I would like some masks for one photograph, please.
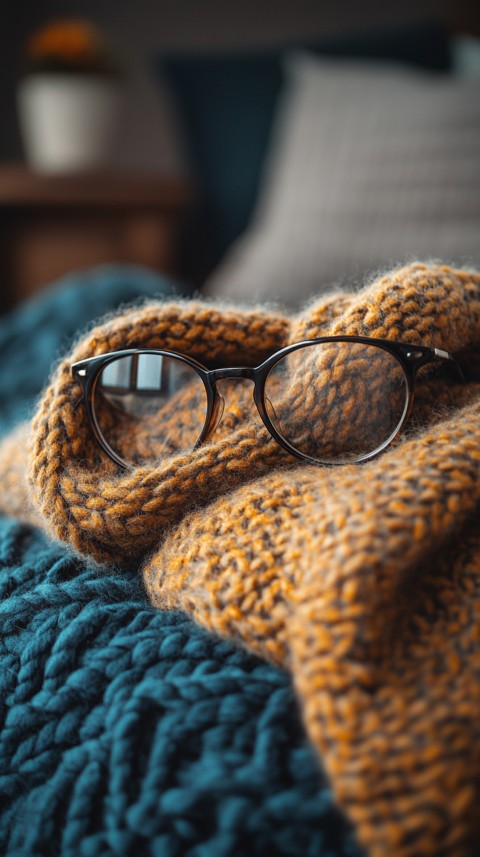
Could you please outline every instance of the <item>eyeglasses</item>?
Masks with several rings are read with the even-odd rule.
[[[363,462],[379,454],[397,437],[411,413],[417,372],[422,367],[438,361],[447,361],[462,373],[451,355],[440,349],[357,336],[334,336],[303,341],[282,348],[255,368],[241,367],[208,369],[192,357],[169,350],[135,349],[114,352],[82,360],[72,366],[72,375],[82,387],[86,412],[94,435],[103,451],[123,469],[158,462],[160,457],[198,447],[210,437],[223,416],[224,400],[216,386],[225,379],[246,379],[254,383],[253,398],[264,425],[278,444],[298,459],[326,465]]]

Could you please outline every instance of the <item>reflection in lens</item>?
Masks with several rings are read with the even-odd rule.
[[[399,361],[386,350],[369,344],[338,341],[304,346],[289,353],[276,363],[268,375],[265,385],[265,402],[268,415],[277,432],[296,450],[320,462],[344,463],[355,461],[379,449],[395,434],[405,415],[408,401],[407,379]]]
[[[190,365],[179,358],[158,354],[144,353],[119,357],[106,365],[97,379],[93,402],[96,421],[103,438],[112,451],[126,462],[134,464],[153,463],[166,455],[192,448],[198,440],[204,426],[207,410],[207,395],[202,379]]]

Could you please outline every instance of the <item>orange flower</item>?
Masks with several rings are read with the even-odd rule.
[[[69,20],[55,20],[42,27],[31,36],[26,45],[26,73],[57,73],[96,74],[118,78],[123,76],[124,69],[122,62],[103,35],[91,22],[81,19],[71,19]]]
[[[85,21],[79,20],[55,21],[43,28],[32,36],[27,44],[27,54],[33,61],[52,56],[65,61],[75,63],[89,62],[103,53],[104,47],[100,35],[94,26]]]

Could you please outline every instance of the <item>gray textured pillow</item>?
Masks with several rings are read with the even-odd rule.
[[[406,70],[400,67],[326,61],[298,53],[289,59],[289,84],[278,116],[272,151],[253,221],[247,233],[238,240],[205,285],[206,293],[232,299],[251,300],[279,299],[293,306],[336,284],[364,280],[366,272],[415,258],[440,258],[461,265],[480,264],[480,81],[455,79]]]

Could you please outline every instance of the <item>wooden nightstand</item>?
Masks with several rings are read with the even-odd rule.
[[[21,166],[0,166],[0,311],[4,311],[65,273],[104,263],[133,263],[147,266],[163,273],[176,274],[176,243],[181,217],[192,197],[190,186],[184,181],[152,175],[105,172],[66,176],[40,176]]]

